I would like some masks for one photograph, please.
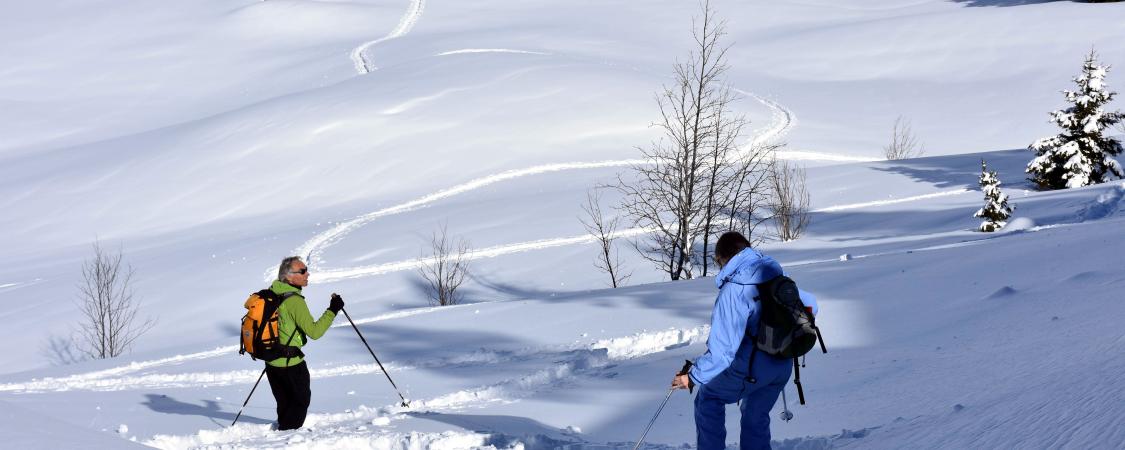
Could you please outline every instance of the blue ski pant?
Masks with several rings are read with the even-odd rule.
[[[791,360],[776,360],[759,356],[754,368],[755,375],[759,376],[754,384],[746,380],[745,371],[726,370],[709,383],[700,387],[694,402],[694,413],[696,426],[698,450],[720,450],[726,448],[726,405],[738,402],[741,410],[740,433],[740,450],[771,449],[770,412],[791,374]]]

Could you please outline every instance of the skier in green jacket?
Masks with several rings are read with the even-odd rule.
[[[309,275],[307,265],[296,256],[284,258],[279,267],[277,280],[272,283],[271,290],[277,294],[295,293],[284,300],[278,308],[278,326],[280,341],[291,347],[289,355],[267,362],[266,373],[277,404],[278,430],[298,429],[303,425],[311,400],[310,377],[308,367],[299,348],[305,345],[308,338],[317,339],[323,336],[345,303],[338,294],[332,294],[329,307],[315,322],[300,289],[308,285]]]

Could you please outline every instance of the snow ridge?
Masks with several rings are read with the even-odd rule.
[[[655,332],[643,332],[627,337],[602,340],[593,344],[590,349],[571,352],[568,361],[519,377],[509,379],[496,384],[475,389],[459,391],[427,400],[415,400],[412,404],[416,410],[447,410],[474,407],[484,403],[505,403],[541,392],[552,387],[566,386],[569,379],[606,367],[612,362],[638,358],[679,348],[704,341],[710,329],[709,325],[687,329],[672,329]]]
[[[1087,221],[1104,219],[1115,214],[1121,208],[1121,204],[1125,202],[1125,182],[1106,192],[1101,194],[1094,202],[1088,205],[1079,212],[1079,221]]]
[[[709,330],[708,325],[689,329],[672,329],[654,332],[642,332],[626,337],[605,339],[590,345],[575,345],[535,347],[509,351],[482,349],[469,353],[461,353],[446,357],[384,364],[388,370],[396,373],[423,368],[436,368],[504,363],[538,357],[564,357],[573,361],[566,365],[569,369],[557,367],[541,374],[527,377],[531,380],[516,384],[529,385],[543,385],[565,377],[578,368],[586,368],[594,364],[587,354],[598,354],[613,360],[630,359],[677,348],[704,340]],[[60,378],[49,377],[25,382],[0,384],[0,392],[40,393],[45,392],[61,392],[75,390],[108,391],[222,386],[252,383],[260,373],[258,369],[214,372],[195,372],[172,374],[148,374],[136,376],[121,376],[129,373],[161,365],[233,354],[234,347],[221,347],[211,351],[131,364],[117,368]],[[314,379],[384,373],[376,363],[365,363],[310,369],[310,376]],[[409,313],[387,316],[402,317],[434,311],[431,307]],[[363,323],[369,323],[389,317],[375,317]],[[466,393],[453,396],[464,399]]]
[[[272,432],[267,425],[243,424],[217,430],[203,430],[188,436],[156,435],[144,444],[166,449],[223,448],[241,442],[255,446],[294,446],[315,439],[316,448],[410,448],[452,449],[469,448],[493,448],[499,440],[489,439],[489,435],[457,433],[428,434],[412,433],[408,436],[394,433],[372,433],[369,429],[389,425],[393,419],[401,419],[406,410],[396,405],[374,408],[362,405],[355,410],[326,414],[310,414],[306,421],[306,428],[296,432]],[[563,361],[550,367],[479,388],[457,391],[428,399],[412,400],[410,412],[465,410],[487,404],[512,402],[553,388],[565,388],[573,378],[608,367],[614,361],[631,359],[671,350],[702,341],[709,331],[708,325],[692,328],[642,332],[626,337],[602,340],[583,348],[563,352]],[[521,444],[509,441],[511,445],[500,448],[522,448]]]
[[[522,445],[497,447],[491,444],[490,435],[470,432],[459,432],[425,433],[417,432],[403,433],[391,432],[372,434],[364,426],[359,429],[315,431],[306,429],[293,432],[272,432],[267,425],[243,425],[213,431],[202,431],[192,436],[156,435],[144,444],[163,449],[206,449],[231,448],[232,443],[239,449],[238,442],[249,441],[271,448],[335,449],[340,448],[360,448],[376,450],[403,450],[410,449],[457,450],[470,448],[486,450],[509,449],[523,449]]]

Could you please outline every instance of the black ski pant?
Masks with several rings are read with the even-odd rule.
[[[311,401],[310,376],[306,362],[302,362],[296,365],[288,367],[276,367],[266,364],[266,374],[277,405],[278,429],[283,430],[299,429],[303,424]]]

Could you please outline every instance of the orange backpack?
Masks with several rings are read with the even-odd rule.
[[[242,320],[239,355],[249,353],[252,359],[269,361],[284,357],[303,356],[299,348],[287,345],[281,345],[280,340],[278,320],[278,310],[282,302],[289,297],[298,293],[290,292],[279,295],[267,288],[250,295],[244,305],[247,311]],[[290,343],[296,333],[289,338]]]

